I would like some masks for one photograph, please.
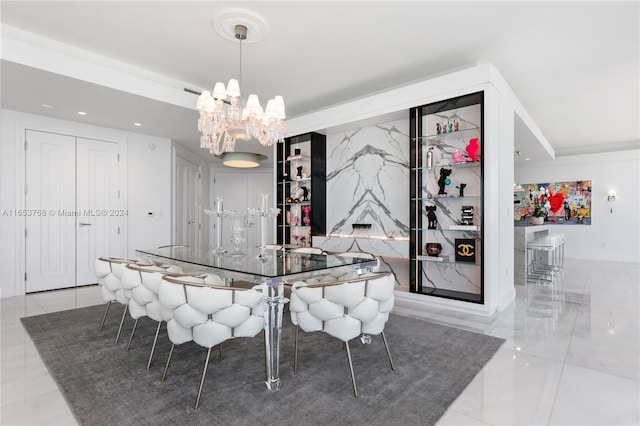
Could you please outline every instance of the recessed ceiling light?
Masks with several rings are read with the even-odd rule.
[[[83,111],[78,111],[79,116],[80,115],[84,115],[82,116],[87,115],[87,113]]]
[[[525,158],[525,161],[529,161],[531,159],[529,158]]]
[[[57,109],[57,107],[53,105],[44,103],[43,104],[42,102],[41,107],[48,109]]]
[[[142,126],[142,124],[138,122],[134,122],[133,124],[134,126],[138,126],[138,127]]]

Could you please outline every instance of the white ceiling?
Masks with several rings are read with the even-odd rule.
[[[640,13],[639,2],[586,1],[554,2],[433,2],[429,1],[349,2],[283,2],[93,1],[1,1],[2,38],[24,39],[76,55],[81,50],[92,52],[95,61],[146,78],[173,90],[174,95],[159,97],[123,84],[102,82],[99,78],[78,79],[83,70],[72,70],[57,57],[51,60],[16,59],[21,54],[1,55],[1,103],[5,108],[171,138],[199,151],[194,96],[181,89],[210,90],[214,83],[238,76],[239,51],[237,43],[225,39],[216,32],[211,21],[223,10],[240,7],[261,15],[269,26],[266,39],[254,44],[243,44],[242,93],[259,93],[263,102],[277,94],[284,95],[289,118],[355,98],[474,64],[490,62],[497,67],[558,155],[640,147]],[[41,103],[55,104],[57,110],[42,109]],[[86,117],[77,116],[79,109],[89,112]],[[142,128],[132,127],[134,121],[142,122]],[[44,43],[37,36],[45,37],[52,43]],[[524,137],[515,145],[528,143]]]

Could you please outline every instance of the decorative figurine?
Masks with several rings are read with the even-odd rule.
[[[428,223],[428,229],[437,229],[438,223],[437,217],[435,213],[437,206],[433,205],[434,206],[425,206],[425,209],[427,213]]]
[[[309,201],[308,197],[309,191],[307,187],[305,186],[301,186],[301,188],[303,192],[303,197],[302,201]]]
[[[477,161],[477,154],[479,147],[478,138],[474,138],[470,139],[469,143],[465,148],[471,161]]]
[[[459,124],[457,120],[454,120],[453,123],[453,129],[454,131],[458,131],[459,129]]]
[[[460,224],[463,225],[473,225],[474,207],[472,206],[462,206],[461,209],[461,220]]]
[[[430,242],[432,243],[426,243],[425,245],[425,249],[428,256],[436,257],[441,253],[442,249],[442,245],[440,243],[436,243]]]
[[[445,190],[445,186],[446,184],[450,184],[450,179],[448,178],[451,174],[452,173],[452,169],[443,168],[441,169],[440,170],[440,177],[438,181],[439,190],[438,195],[446,195],[447,193]]]
[[[299,179],[303,178],[302,177],[302,170],[303,166],[298,166],[297,169],[297,173],[296,177]]]
[[[441,134],[442,132],[442,126],[440,122],[437,122],[436,125],[436,132],[437,134]]]
[[[464,188],[468,185],[464,183],[460,183],[460,185],[455,187],[459,189],[459,197],[464,197]]]
[[[310,226],[310,220],[311,222],[310,215],[311,206],[307,205],[308,206],[302,206],[301,209],[303,213],[304,214],[302,219],[303,223],[303,225],[308,226]]]
[[[449,121],[448,122],[448,132],[453,132],[453,122]]]
[[[460,163],[469,161],[469,158],[466,156],[464,154],[461,150],[456,150],[451,154],[452,158],[452,162],[456,163]]]

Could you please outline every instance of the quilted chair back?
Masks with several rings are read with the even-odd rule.
[[[349,341],[359,336],[363,344],[371,343],[371,335],[381,335],[392,371],[394,367],[384,330],[394,303],[394,295],[395,277],[391,272],[373,273],[368,272],[349,280],[342,279],[331,282],[319,282],[313,283],[297,282],[292,285],[290,304],[291,319],[296,328],[294,350],[294,375],[298,371],[298,330],[301,329],[306,332],[323,332],[343,341],[348,360],[354,396],[358,397],[357,387],[350,349]]]
[[[164,276],[163,285],[171,288],[172,299],[170,305],[173,310],[174,316],[170,322],[176,322],[175,326],[192,330],[194,342],[203,347],[209,348],[230,339],[237,337],[253,337],[264,329],[264,305],[262,301],[262,292],[257,288],[248,289],[209,284],[217,276],[209,275],[204,277],[182,276]],[[161,303],[164,304],[161,291]]]
[[[122,277],[124,269],[127,264],[135,264],[140,262],[133,260],[109,257],[99,257],[95,263],[95,269],[99,284],[102,283],[102,294],[105,301],[115,300],[124,305],[128,305],[129,301],[132,297],[131,290],[123,288]],[[109,272],[105,274],[107,267]],[[113,295],[114,299],[110,299]]]
[[[100,330],[102,330],[111,304],[116,301],[125,306],[115,341],[117,344],[125,318],[129,308],[129,302],[132,297],[132,293],[130,289],[124,287],[122,281],[122,276],[126,265],[131,264],[144,264],[138,261],[119,258],[107,257],[99,257],[94,263],[96,275],[100,286],[102,296],[104,301],[107,302],[107,307],[100,326]]]
[[[223,280],[214,275],[198,276],[174,276],[164,275],[159,290],[159,300],[164,307],[173,311],[173,317],[167,323],[168,335],[173,344],[163,373],[162,382],[166,376],[174,346],[192,340],[199,345],[208,349],[194,408],[198,408],[212,348],[227,340],[239,337],[254,337],[264,329],[264,317],[265,309],[262,300],[263,295],[258,286],[248,289],[222,286]]]
[[[291,299],[289,308],[292,322],[306,332],[321,331],[329,334],[345,342],[355,338],[362,334],[377,335],[383,331],[394,304],[394,293],[395,279],[393,274],[388,272],[381,273],[366,273],[352,280],[310,284],[303,282],[297,282],[292,285]]]

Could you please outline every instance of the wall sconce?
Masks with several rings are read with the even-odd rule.
[[[608,192],[607,201],[610,203],[614,202],[616,199],[615,195],[615,191],[614,189],[610,189]],[[610,213],[612,213],[612,205],[610,208]]]

